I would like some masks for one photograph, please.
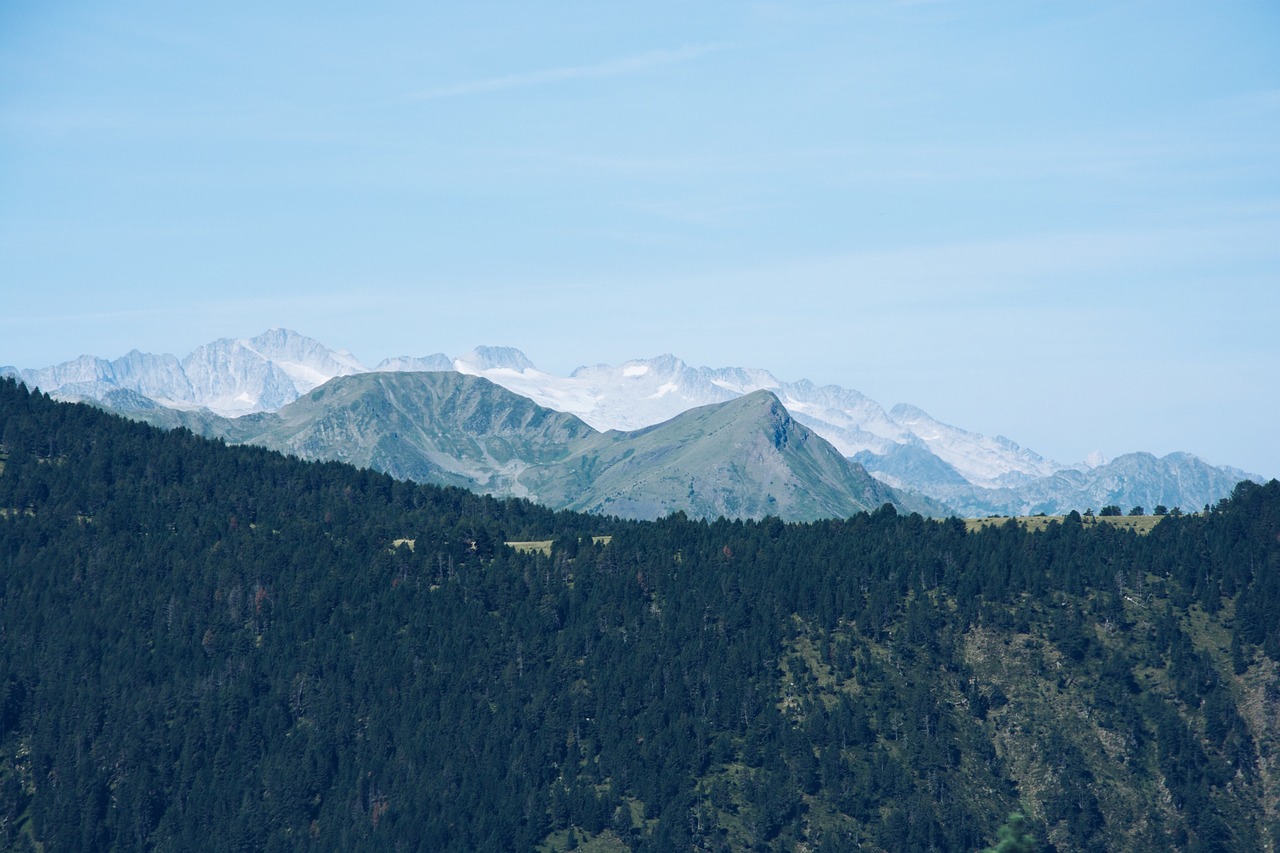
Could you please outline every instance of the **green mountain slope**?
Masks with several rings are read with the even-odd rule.
[[[1146,536],[1070,518],[1033,533],[1011,522],[977,531],[884,510],[818,523],[664,520],[625,522],[409,483],[347,465],[311,463],[128,422],[85,406],[58,404],[0,381],[0,848],[26,850],[607,850],[976,850],[993,842],[1010,812],[1020,810],[1043,850],[1277,850],[1280,826],[1280,482],[1241,485],[1209,514],[1166,518]],[[504,541],[553,538],[550,554],[516,552]]]
[[[581,444],[564,460],[530,469],[521,478],[535,498],[553,506],[639,518],[656,518],[677,510],[699,518],[759,518],[771,514],[788,520],[842,517],[893,502],[903,507],[905,498],[841,456],[831,445],[792,419],[773,393],[758,391],[726,403],[697,408],[656,426],[633,432],[608,432]]]
[[[415,481],[459,486],[493,494],[518,496],[524,493],[518,478],[527,466],[565,457],[577,443],[596,433],[575,416],[551,411],[481,378],[455,373],[371,373],[336,379],[299,398],[273,415],[255,415],[229,422],[227,437],[312,459],[343,461]]]
[[[202,434],[261,446],[309,459],[347,462],[420,482],[459,486],[494,495],[528,497],[551,507],[610,513],[624,518],[653,519],[680,510],[692,517],[758,518],[771,514],[790,521],[842,516],[890,503],[906,510],[944,516],[945,506],[886,487],[791,417],[772,394],[762,391],[722,404],[700,408],[643,431],[597,433],[576,417],[541,407],[484,379],[451,372],[433,373],[372,373],[334,379],[272,414],[256,414],[228,421],[204,412],[178,412],[140,404],[129,407],[127,414],[168,428],[180,423]]]

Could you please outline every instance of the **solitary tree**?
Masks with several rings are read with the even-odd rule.
[[[1034,853],[1038,848],[1036,840],[1027,827],[1025,817],[1019,812],[1013,812],[1003,826],[998,830],[997,841],[995,845],[985,849],[982,853]]]

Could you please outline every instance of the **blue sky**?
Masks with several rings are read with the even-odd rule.
[[[1272,0],[1002,2],[574,3],[50,3],[10,0],[0,6],[0,364],[40,367],[89,353],[113,358],[133,348],[181,355],[212,339],[288,326],[374,363],[389,355],[463,352],[478,344],[516,345],[549,372],[671,352],[694,364],[755,366],[860,390],[884,404],[909,401],[950,424],[1012,439],[1063,462],[1102,452],[1191,450],[1211,461],[1280,477],[1280,9]]]

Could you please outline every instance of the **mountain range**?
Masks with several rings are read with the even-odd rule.
[[[184,426],[202,434],[240,444],[254,444],[308,459],[342,461],[414,481],[457,486],[494,495],[529,498],[547,506],[643,519],[659,518],[677,510],[699,518],[777,516],[791,521],[845,516],[891,503],[905,510],[934,515],[946,513],[940,504],[882,483],[792,418],[771,392],[758,391],[727,402],[694,408],[658,425],[632,431],[597,431],[576,416],[545,408],[484,378],[452,372],[369,373],[335,378],[276,411],[226,418],[206,411],[164,408],[132,392],[117,392],[112,399],[116,410],[163,427]]]
[[[865,508],[867,501],[888,501],[929,514],[989,515],[1050,513],[1110,505],[1199,507],[1222,499],[1240,479],[1263,479],[1238,469],[1211,465],[1187,452],[1158,457],[1137,451],[1100,464],[1062,464],[999,436],[992,438],[941,422],[913,405],[885,408],[856,390],[806,381],[784,382],[762,369],[693,367],[672,355],[578,368],[565,378],[541,371],[517,348],[482,346],[454,359],[443,354],[387,359],[370,370],[346,350],[336,350],[289,330],[273,329],[255,337],[213,341],[182,358],[133,351],[115,361],[91,356],[43,369],[0,369],[61,399],[92,401],[135,417],[317,458],[351,461],[404,477],[538,499],[555,506],[649,518],[678,508],[694,515],[815,517]],[[350,377],[395,374],[448,374],[412,387],[387,381],[349,382]],[[511,393],[499,401],[489,383]],[[725,427],[736,418],[746,419],[736,432]],[[484,378],[490,383],[459,382],[456,377]]]

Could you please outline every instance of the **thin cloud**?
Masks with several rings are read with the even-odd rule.
[[[451,85],[429,89],[415,94],[414,98],[422,100],[458,97],[521,88],[526,88],[575,80],[596,79],[638,73],[652,68],[676,64],[698,58],[714,50],[713,46],[691,46],[673,50],[661,49],[594,64],[546,69],[467,81]]]

